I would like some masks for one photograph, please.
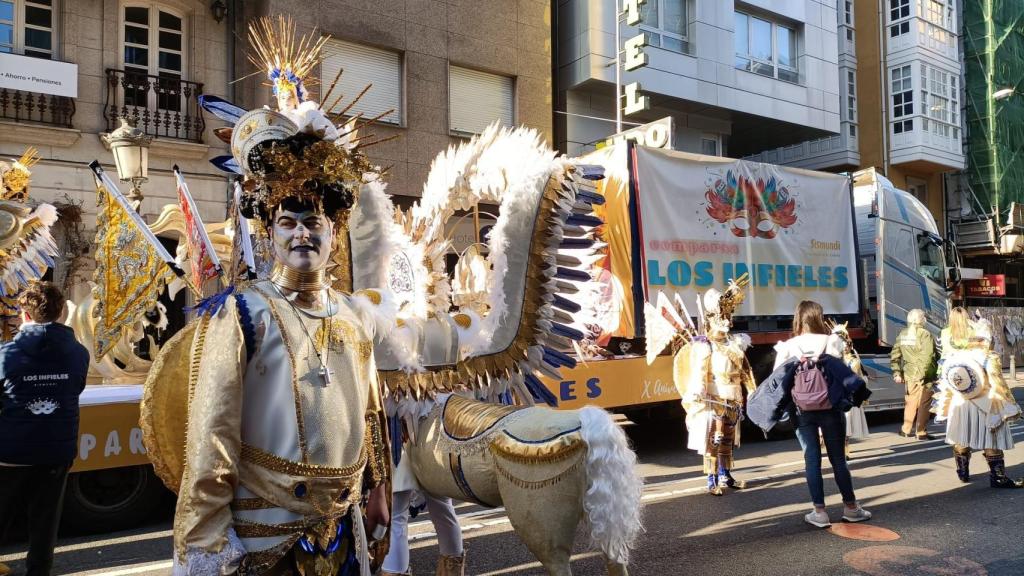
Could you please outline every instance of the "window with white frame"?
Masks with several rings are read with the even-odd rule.
[[[338,77],[338,81],[330,97],[331,102],[322,102],[330,108],[329,112],[339,112],[347,108],[346,115],[352,116],[360,115],[364,121],[381,116],[378,121],[397,125],[402,123],[403,86],[402,59],[399,53],[335,39],[330,39],[324,46],[320,80],[324,91]],[[350,101],[368,86],[369,90],[354,104]],[[344,100],[336,101],[340,95],[348,95]],[[343,69],[340,77],[336,76]]]
[[[644,31],[648,44],[684,54],[690,52],[692,15],[691,0],[646,0],[640,7],[641,18],[640,29]]]
[[[926,109],[925,114],[926,118],[922,120],[922,128],[938,136],[957,139],[960,132],[958,76],[933,67],[921,64],[921,88],[922,102]]]
[[[735,55],[734,64],[736,68],[794,83],[800,78],[797,67],[797,36],[795,28],[767,20],[760,17],[735,11],[735,29],[734,33]]]
[[[909,64],[901,67],[893,68],[890,73],[891,79],[892,117],[896,120],[893,124],[893,132],[897,134],[913,130],[913,119],[908,117],[913,115],[913,95],[912,68]]]
[[[512,126],[514,122],[514,83],[513,78],[450,65],[449,70],[449,117],[450,131],[458,135],[482,133],[487,126],[496,121],[505,126]]]
[[[23,54],[27,56],[49,59],[55,58],[56,52],[56,0],[0,0],[0,52]]]
[[[856,93],[855,72],[851,70],[847,70],[846,116],[847,120],[853,123],[857,122]]]
[[[889,0],[889,18],[890,24],[889,29],[890,33],[890,37],[896,37],[910,32],[910,24],[909,19],[911,15],[911,0]]]
[[[124,96],[126,105],[145,107],[155,106],[161,110],[180,111],[182,97],[181,82],[185,76],[187,52],[184,15],[155,2],[134,2],[123,5],[122,20],[122,61],[125,73]]]
[[[949,30],[953,29],[953,2],[950,0],[918,0],[921,4],[921,11],[925,19],[931,23]]]
[[[720,156],[720,137],[716,134],[702,134],[701,141],[701,154],[711,156]]]
[[[844,3],[843,19],[844,23],[848,26],[853,26],[854,19],[853,12],[853,4],[852,0],[845,0]]]

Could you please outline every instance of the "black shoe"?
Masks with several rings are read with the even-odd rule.
[[[917,440],[925,441],[930,440],[934,440],[935,438],[933,435],[929,434],[925,433],[927,434],[920,435],[920,434],[916,436]]]
[[[990,486],[994,488],[1000,488],[1017,489],[1024,488],[1024,479],[1018,480],[1014,480],[1007,476],[1005,472],[1005,466],[1003,457],[988,459],[990,470]]]
[[[898,434],[900,437],[909,438],[913,438],[916,436],[913,434],[904,433],[901,431],[899,431]]]

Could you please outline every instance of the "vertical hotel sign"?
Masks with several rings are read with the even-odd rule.
[[[624,41],[623,51],[625,55],[623,66],[624,71],[632,71],[648,65],[648,59],[643,47],[647,46],[645,33],[641,32],[637,35]],[[625,102],[623,108],[624,114],[629,115],[649,109],[650,105],[649,97],[642,93],[640,82],[631,82],[625,86]],[[640,6],[647,0],[625,0],[626,23],[630,26],[637,26],[641,20]]]

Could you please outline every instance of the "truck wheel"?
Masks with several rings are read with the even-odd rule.
[[[150,466],[131,466],[70,474],[68,478],[62,522],[64,528],[77,533],[105,533],[132,528],[153,517],[164,498],[169,492],[155,475]]]
[[[648,407],[624,411],[624,415],[630,420],[636,424],[644,427],[672,427],[680,425],[685,416],[682,406],[677,402],[672,402]]]

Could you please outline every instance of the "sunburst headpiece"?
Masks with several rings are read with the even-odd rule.
[[[26,202],[28,198],[28,186],[31,176],[31,169],[39,160],[38,151],[33,147],[29,147],[18,160],[14,160],[13,163],[0,162],[0,177],[2,177],[2,191],[0,191],[0,200],[19,202]]]
[[[249,40],[254,52],[248,56],[253,64],[266,70],[267,75],[276,96],[288,93],[295,93],[299,104],[308,98],[306,87],[314,83],[315,79],[310,76],[311,71],[322,60],[322,49],[328,38],[324,36],[318,37],[315,30],[308,36],[296,37],[295,23],[291,18],[280,15],[275,19],[267,17],[261,17],[249,25]]]

